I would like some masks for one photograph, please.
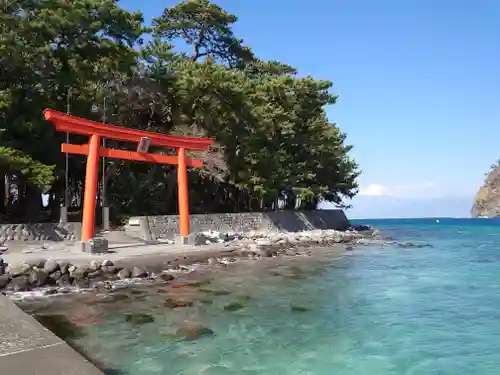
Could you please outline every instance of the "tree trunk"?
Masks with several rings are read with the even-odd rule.
[[[167,185],[166,192],[166,201],[165,214],[170,214],[174,212],[178,210],[172,208],[177,207],[177,202],[175,202],[175,189],[177,186],[176,178],[177,176],[177,168],[173,168],[165,174],[166,184]]]
[[[317,199],[313,199],[313,200],[308,202],[303,205],[303,209],[306,210],[315,210],[317,207],[318,201]]]
[[[42,207],[42,201],[41,190],[27,183],[26,186],[23,208],[23,217],[24,221],[29,222],[39,222],[40,218],[40,215]]]
[[[49,214],[51,221],[58,221],[60,217],[60,208],[64,193],[60,184],[56,182],[52,187],[49,193],[49,198],[48,207],[50,214]]]
[[[2,176],[2,180],[0,186],[0,192],[2,199],[2,201],[0,205],[0,217],[2,217],[5,215],[8,201],[7,190],[6,185],[7,177],[4,173],[0,173],[0,176]]]

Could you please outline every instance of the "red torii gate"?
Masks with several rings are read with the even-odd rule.
[[[96,203],[99,163],[99,157],[114,158],[147,162],[177,165],[178,179],[178,198],[180,222],[180,236],[186,238],[189,234],[189,214],[187,166],[202,167],[202,160],[193,160],[186,155],[186,150],[200,151],[207,150],[215,141],[209,138],[196,138],[166,135],[158,133],[136,130],[92,121],[70,115],[50,109],[45,109],[43,113],[45,118],[53,123],[58,131],[89,136],[88,144],[79,145],[71,144],[62,144],[61,152],[72,154],[87,155],[82,228],[82,241],[90,240],[94,236]],[[135,152],[101,147],[100,143],[101,138],[112,139],[140,144],[146,140],[146,150],[149,145],[176,148],[176,156],[147,153],[147,150]]]

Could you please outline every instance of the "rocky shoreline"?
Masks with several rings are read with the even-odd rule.
[[[196,269],[195,264],[206,264],[216,267],[224,267],[241,259],[255,260],[280,256],[292,256],[307,255],[312,247],[330,247],[345,243],[347,250],[352,250],[351,245],[359,242],[363,237],[378,238],[378,232],[368,227],[354,227],[344,232],[333,230],[319,230],[290,233],[226,233],[208,232],[200,233],[197,237],[197,241],[200,246],[217,243],[221,245],[220,251],[194,254],[177,255],[161,261],[150,260],[149,265],[145,265],[144,259],[125,260],[113,262],[109,260],[92,260],[87,264],[78,266],[66,261],[40,258],[27,260],[17,265],[6,265],[0,257],[0,290],[6,294],[36,290],[40,290],[45,295],[68,293],[81,290],[92,290],[111,289],[116,282],[151,280],[168,281],[174,279],[175,272],[190,273]]]

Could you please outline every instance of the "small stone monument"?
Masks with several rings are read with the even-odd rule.
[[[78,251],[83,252],[90,254],[99,254],[108,253],[108,240],[104,238],[96,237],[86,241],[80,241],[76,243],[77,249]]]

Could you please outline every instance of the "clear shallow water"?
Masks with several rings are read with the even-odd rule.
[[[431,219],[427,220],[364,220],[360,222],[374,225],[399,242],[427,243],[433,247],[403,248],[392,245],[360,246],[342,256],[334,252],[323,252],[321,256],[276,262],[266,261],[229,268],[207,285],[159,293],[153,287],[145,294],[133,294],[128,299],[112,303],[85,303],[83,308],[73,303],[56,306],[70,312],[82,326],[81,336],[67,339],[104,367],[110,375],[202,374],[293,375],[429,375],[490,375],[497,374],[500,364],[500,221],[490,220]],[[171,334],[186,320],[211,328],[216,334],[189,341],[174,339]],[[198,301],[194,306],[172,310],[163,305],[170,292]],[[124,313],[141,312],[152,315],[154,322],[143,324],[127,322]],[[55,309],[49,303],[44,309]],[[239,308],[226,308],[230,304]]]

